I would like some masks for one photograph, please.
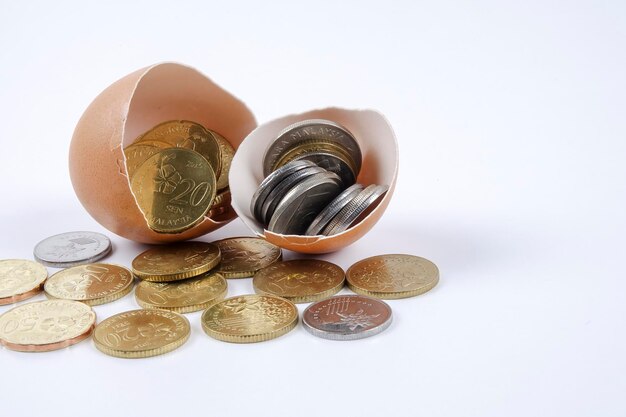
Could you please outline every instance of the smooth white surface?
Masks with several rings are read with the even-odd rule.
[[[401,160],[398,187],[387,213],[369,235],[344,251],[323,257],[346,268],[355,261],[374,254],[401,252],[428,257],[441,267],[441,284],[425,296],[390,302],[396,318],[390,329],[372,339],[345,343],[316,339],[300,328],[278,340],[254,345],[235,345],[215,341],[202,334],[198,313],[188,315],[194,328],[189,342],[174,353],[146,360],[120,360],[100,354],[88,340],[63,351],[30,355],[0,349],[0,407],[2,416],[118,415],[175,416],[199,415],[352,416],[625,416],[626,280],[624,275],[626,158],[626,5],[621,1],[429,2],[319,2],[298,5],[293,2],[63,2],[2,2],[0,6],[0,101],[2,157],[1,258],[30,257],[38,240],[62,231],[87,229],[104,231],[86,214],[73,194],[67,168],[67,151],[73,128],[85,107],[107,85],[135,69],[158,61],[175,60],[193,65],[246,102],[261,122],[292,113],[330,105],[378,109],[388,117],[398,136]],[[113,236],[115,248],[109,261],[127,264],[144,247]],[[111,304],[95,307],[99,319],[136,307],[132,295]],[[208,240],[249,233],[239,220],[209,236]],[[250,279],[230,282],[230,295],[252,292]]]

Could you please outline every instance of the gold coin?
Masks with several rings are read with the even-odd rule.
[[[216,209],[222,207],[229,207],[231,204],[231,193],[229,189],[228,188],[224,190],[223,190],[218,194],[216,196],[211,207],[211,210]]]
[[[64,348],[82,341],[90,335],[95,324],[96,316],[92,308],[83,303],[69,300],[49,300],[23,304],[8,311],[0,316],[0,343],[10,349],[27,352],[38,352],[49,351]]]
[[[230,142],[218,133],[214,131],[210,131],[213,135],[217,141],[221,151],[222,162],[221,167],[221,171],[218,177],[217,182],[217,190],[223,190],[229,186],[229,179],[228,177],[231,163],[235,153],[235,151]]]
[[[0,260],[0,305],[10,304],[27,299],[34,296],[40,292],[43,284],[48,275],[47,269],[42,265],[34,261],[18,259],[8,259],[6,260]]]
[[[212,168],[216,177],[219,177],[222,165],[222,158],[220,146],[215,136],[201,125],[192,121],[176,120],[161,123],[142,135],[135,143],[154,142],[164,142],[173,147],[180,148],[184,148],[196,151],[208,161]]]
[[[289,300],[295,303],[302,303],[318,301],[329,297],[337,293],[343,288],[345,280],[345,274],[342,268],[329,262],[313,259],[301,259],[279,262],[262,269],[256,273],[253,279],[253,287],[257,293],[275,295]]]
[[[203,219],[215,197],[215,176],[212,169],[204,158],[196,152],[190,150],[178,148],[170,148],[159,152],[148,158],[137,170],[131,180],[131,188],[138,204],[143,213],[150,228],[156,232],[165,233],[180,233],[192,227]]]
[[[282,259],[282,252],[280,248],[270,243],[263,239],[254,237],[235,237],[212,242],[219,247],[222,258],[220,264],[216,267],[216,271],[220,273],[226,278],[240,278],[253,276],[255,272],[272,264]]]
[[[108,355],[123,358],[142,358],[160,355],[176,349],[181,346],[188,340],[190,333],[190,323],[183,315],[169,311],[156,309],[154,310],[134,310],[121,313],[108,318],[97,325],[93,337],[95,345],[99,350]]]
[[[264,341],[276,338],[287,333],[297,325],[298,319],[298,312],[296,306],[289,301],[278,297],[266,295],[243,295],[224,300],[208,308],[202,315],[201,321],[203,329],[209,336],[222,341],[237,343],[251,343]]]
[[[191,241],[156,247],[147,250],[140,254],[133,260],[132,265],[133,273],[140,278],[145,280],[157,282],[174,281],[197,276],[208,271],[217,265],[221,259],[219,247],[210,243],[195,241]]]
[[[188,279],[174,282],[155,282],[143,281],[138,284],[135,291],[135,296],[138,303],[141,307],[148,309],[158,308],[173,311],[180,313],[186,313],[205,309],[215,303],[224,299],[227,293],[227,283],[223,276],[217,273],[209,272],[198,277]]]
[[[150,157],[168,146],[167,144],[162,144],[165,146],[158,146],[148,143],[134,143],[124,149],[124,153],[126,158],[126,170],[128,178],[132,178],[134,174],[141,165]]]
[[[390,254],[371,257],[360,261],[351,266],[347,272],[347,283],[349,288],[357,293],[378,298],[389,299],[395,299],[416,296],[424,293],[435,287],[439,280],[439,272],[437,266],[429,260],[412,255],[396,254]]]
[[[288,151],[278,159],[272,169],[275,170],[288,163],[294,160],[302,157],[308,154],[315,153],[328,153],[340,159],[347,164],[356,177],[358,173],[357,166],[352,158],[345,148],[333,142],[328,142],[316,140],[301,141],[298,145]]]
[[[129,270],[121,266],[103,263],[96,263],[77,266],[62,270],[51,276],[46,282],[44,286],[47,295],[52,298],[80,301],[92,306],[103,304],[119,299],[131,291],[133,284],[133,275]]]

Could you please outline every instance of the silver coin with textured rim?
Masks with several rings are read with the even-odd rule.
[[[331,220],[351,201],[364,189],[363,185],[359,184],[354,184],[346,189],[329,204],[318,215],[313,221],[306,231],[306,235],[314,236],[315,235],[320,235],[322,231]]]
[[[328,236],[340,233],[351,227],[357,219],[388,190],[388,186],[376,185],[370,185],[363,190],[349,203],[332,219],[322,232],[324,235]]]
[[[356,180],[356,175],[345,161],[330,153],[315,152],[315,153],[306,154],[295,159],[296,160],[308,160],[315,163],[318,166],[328,171],[336,173],[341,179],[345,187],[353,185]]]
[[[380,300],[358,295],[342,295],[329,298],[312,304],[304,311],[302,321],[304,328],[312,334],[319,337],[332,340],[355,340],[373,336],[387,329],[392,322],[392,311],[388,304]]]
[[[112,247],[110,239],[106,236],[100,233],[84,231],[78,231],[58,234],[47,238],[38,243],[34,249],[34,256],[37,261],[45,265],[58,268],[63,268],[85,264],[93,263],[107,256],[111,251]]]

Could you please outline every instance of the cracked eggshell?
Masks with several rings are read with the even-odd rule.
[[[161,122],[172,120],[191,120],[197,122],[227,138],[236,150],[245,136],[256,127],[256,120],[246,105],[195,69],[177,63],[162,63],[141,69],[122,78],[103,91],[88,107],[77,124],[70,146],[69,161],[70,175],[76,194],[83,205],[93,218],[110,231],[126,238],[142,243],[163,243],[195,238],[218,228],[232,220],[235,215],[220,222],[206,218],[200,223],[180,234],[159,234],[150,229],[132,194],[129,181],[126,175],[124,148],[132,143],[138,136]]]
[[[303,253],[325,253],[335,251],[351,244],[366,234],[381,217],[388,205],[395,189],[399,159],[397,142],[391,126],[382,114],[373,110],[352,110],[337,108],[326,108],[280,118],[261,125],[249,134],[241,144],[232,162],[229,179],[231,185],[232,205],[237,214],[256,235],[264,237],[270,242],[283,248]],[[388,185],[389,189],[384,197],[370,214],[358,224],[344,232],[331,236],[301,236],[276,234],[264,229],[263,225],[256,221],[250,210],[250,202],[255,191],[263,179],[262,162],[265,150],[284,128],[296,122],[308,119],[326,119],[341,124],[353,134],[359,143],[363,156],[362,168],[356,181],[365,185],[374,184]]]

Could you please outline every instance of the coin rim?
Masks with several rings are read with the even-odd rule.
[[[236,271],[223,271],[219,270],[220,263],[215,268],[216,272],[220,274],[227,279],[236,279],[252,277],[253,275],[261,269],[271,265],[282,260],[283,256],[282,248],[270,242],[263,238],[254,236],[239,236],[235,237],[231,237],[218,240],[210,242],[214,244],[228,240],[241,239],[251,239],[264,241],[264,242],[277,248],[278,250],[278,257],[267,265],[263,267],[254,270]]]
[[[218,252],[216,257],[208,263],[199,267],[192,269],[188,271],[178,272],[171,274],[166,274],[146,273],[137,270],[133,264],[136,259],[149,251],[158,248],[156,247],[150,248],[142,252],[135,257],[131,263],[131,268],[132,272],[137,278],[153,282],[170,282],[198,276],[214,268],[221,260],[221,251],[219,247],[208,242],[200,241],[192,241],[194,240],[177,243],[177,244],[186,243],[202,243],[214,246],[217,248]],[[158,247],[163,249],[164,246]]]
[[[57,268],[66,268],[85,264],[94,263],[104,258],[110,254],[113,246],[110,238],[102,233],[82,230],[82,231],[65,232],[53,235],[43,239],[36,244],[33,250],[33,255],[35,260],[45,266]],[[104,251],[92,257],[86,259],[68,262],[49,261],[44,259],[37,255],[37,248],[45,241],[56,237],[75,233],[86,233],[99,235],[105,238],[107,245]]]
[[[38,262],[26,259],[13,258],[9,259],[4,259],[0,260],[0,263],[7,261],[16,261],[32,263],[44,269],[45,274],[44,278],[38,282],[38,285],[32,288],[27,291],[0,298],[0,306],[14,304],[21,301],[26,300],[35,296],[43,291],[43,287],[49,276],[49,272],[45,266]]]

